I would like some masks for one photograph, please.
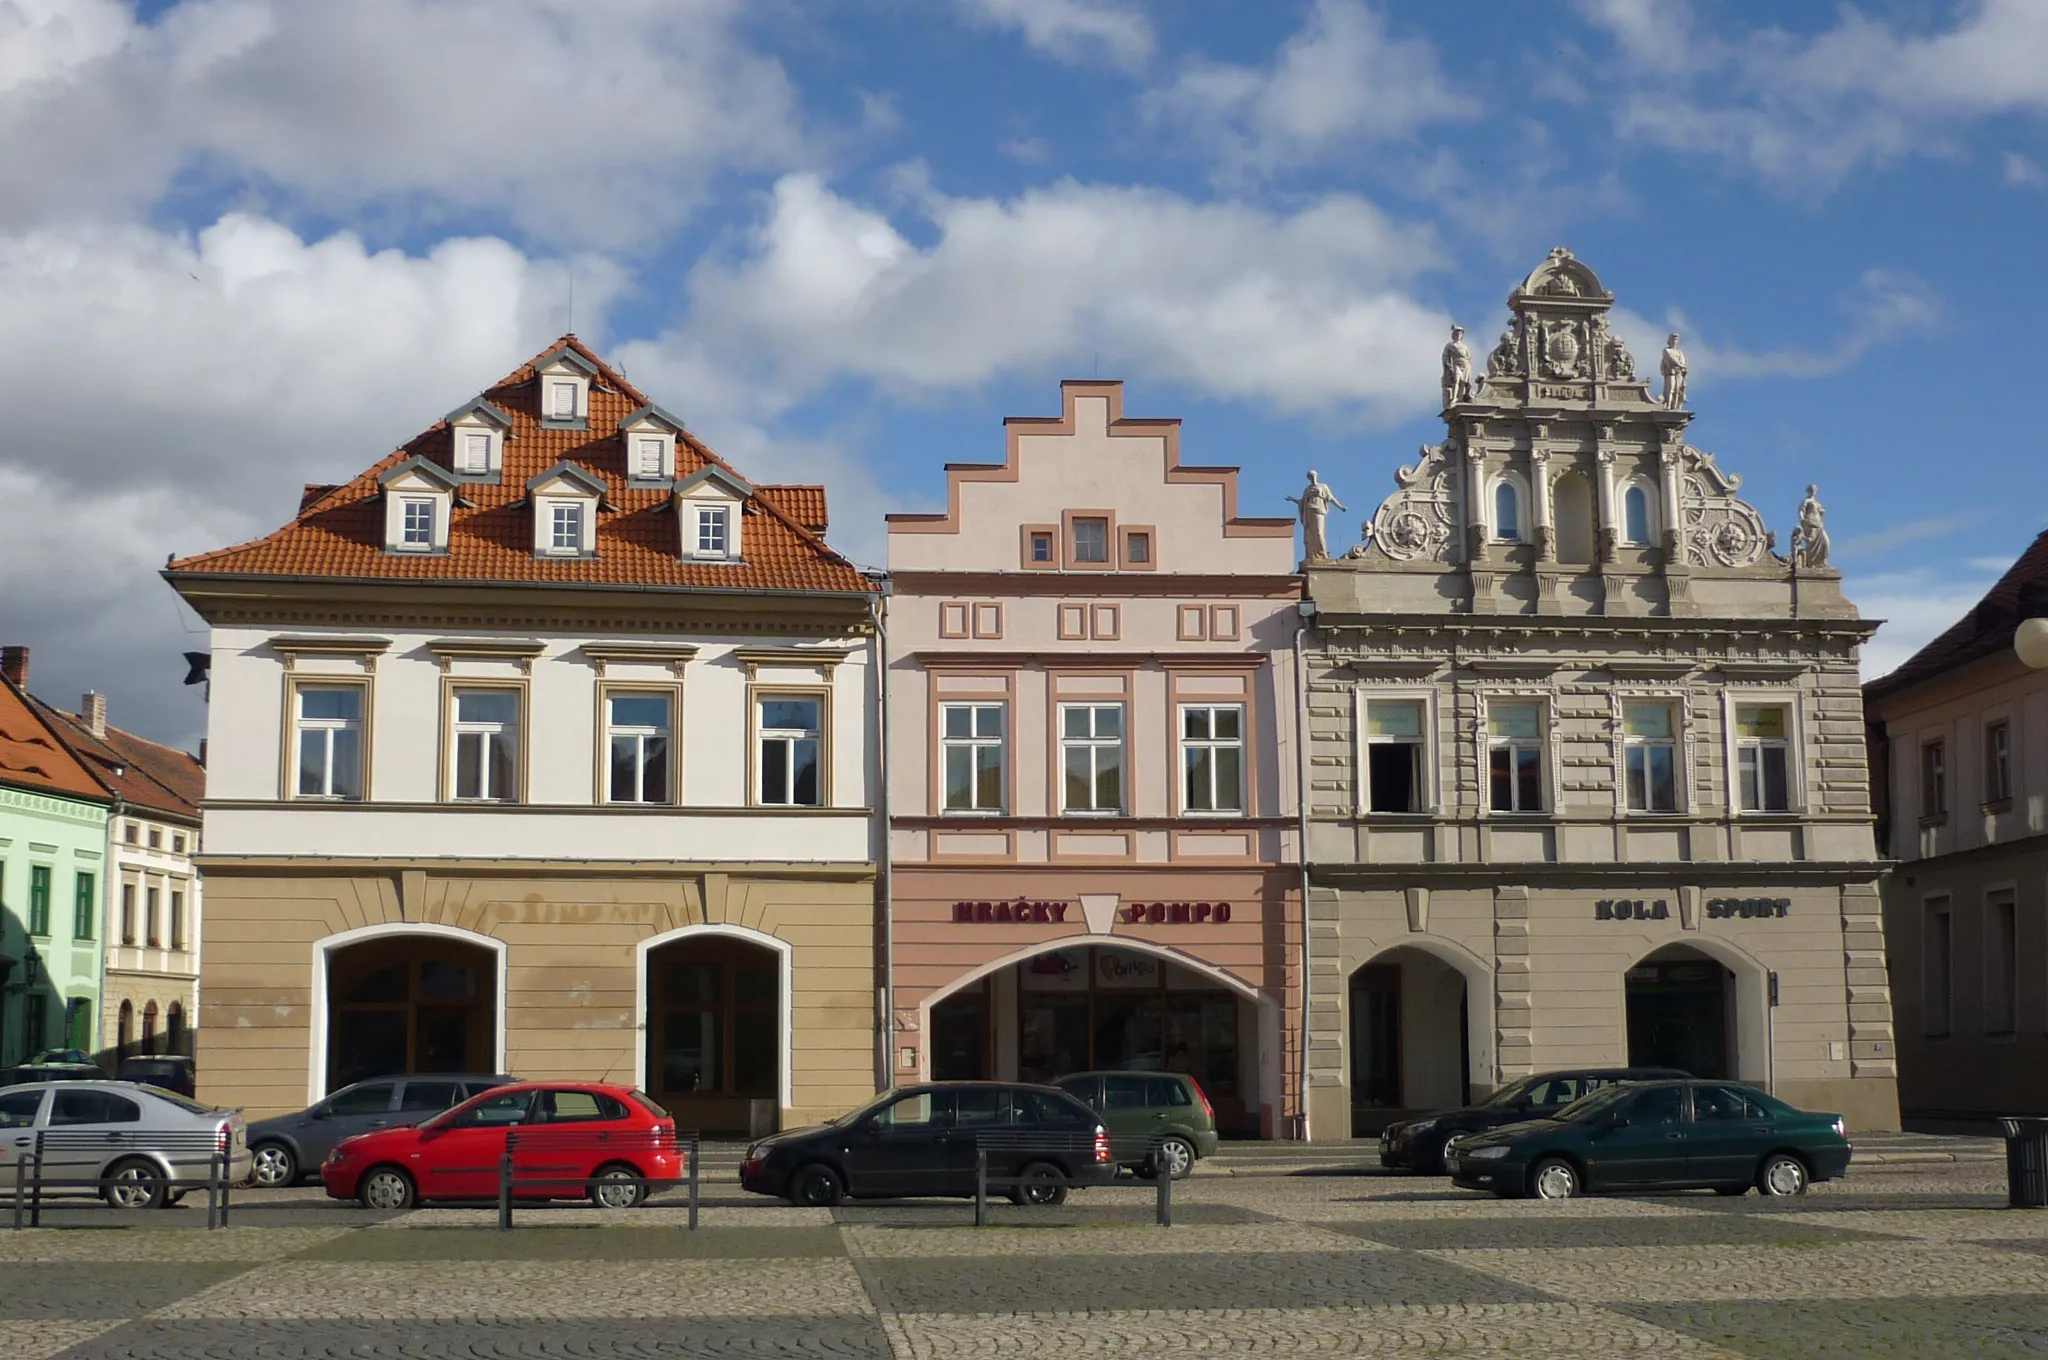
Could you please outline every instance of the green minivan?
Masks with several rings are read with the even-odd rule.
[[[1173,1073],[1091,1072],[1060,1077],[1054,1084],[1095,1110],[1109,1133],[1121,1164],[1146,1175],[1150,1154],[1156,1148],[1176,1180],[1190,1175],[1197,1159],[1215,1154],[1219,1144],[1214,1112],[1199,1083],[1191,1076]]]

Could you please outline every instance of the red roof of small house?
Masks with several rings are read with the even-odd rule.
[[[46,722],[34,703],[5,678],[0,676],[0,784],[95,803],[108,803],[108,796],[99,783]]]
[[[69,713],[31,696],[30,703],[101,786],[131,807],[197,823],[205,790],[205,770],[194,755],[109,726],[102,737],[95,737],[84,715]]]
[[[740,540],[743,562],[706,562],[682,557],[677,516],[669,487],[632,485],[618,423],[651,401],[570,334],[486,389],[480,396],[508,416],[501,475],[495,483],[465,481],[458,487],[445,554],[385,552],[381,475],[416,456],[444,468],[452,467],[452,428],[444,418],[343,486],[307,486],[293,521],[263,538],[170,562],[168,574],[249,575],[320,579],[612,585],[795,592],[867,592],[874,584],[822,539],[827,520],[822,486],[760,486],[744,501]],[[552,558],[535,554],[527,484],[537,474],[567,462],[605,485],[594,557]],[[537,364],[567,348],[593,365],[585,429],[548,428],[541,420]],[[677,436],[675,478],[679,482],[710,466],[741,476],[687,430]]]

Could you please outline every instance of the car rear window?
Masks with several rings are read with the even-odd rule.
[[[558,1123],[579,1123],[624,1120],[627,1116],[627,1109],[622,1103],[605,1094],[577,1090],[554,1090],[541,1093],[535,1122]]]
[[[214,1112],[214,1108],[175,1092],[162,1088],[151,1088],[151,1098],[173,1105],[179,1108],[195,1114],[209,1114]]]
[[[84,1125],[140,1122],[141,1108],[134,1100],[109,1092],[86,1089],[60,1089],[56,1093],[49,1124],[53,1127],[69,1125]]]
[[[451,1107],[462,1099],[460,1083],[443,1080],[411,1080],[406,1083],[401,1091],[399,1108],[404,1111],[438,1111]]]
[[[636,1089],[629,1092],[631,1099],[650,1113],[659,1118],[666,1119],[670,1117],[669,1112],[648,1094]]]
[[[1194,1102],[1185,1082],[1171,1077],[1147,1079],[1149,1093],[1148,1102],[1151,1106],[1184,1108],[1193,1106]]]
[[[1014,1117],[1019,1124],[1066,1126],[1094,1125],[1096,1120],[1094,1112],[1071,1096],[1050,1091],[1027,1088],[1017,1088],[1012,1091]]]

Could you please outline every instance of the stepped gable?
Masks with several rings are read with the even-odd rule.
[[[446,472],[454,467],[453,431],[445,417],[344,485],[306,487],[295,519],[263,539],[171,561],[167,573],[360,580],[572,584],[811,592],[865,592],[873,587],[857,568],[824,542],[825,496],[821,486],[753,487],[743,499],[743,561],[709,562],[681,556],[672,485],[629,479],[620,422],[653,404],[571,333],[484,390],[478,399],[506,417],[501,473],[489,481],[461,478],[449,523],[446,553],[385,552],[382,476],[415,458]],[[536,556],[528,503],[528,481],[565,464],[596,479],[605,488],[596,524],[596,554],[589,556]],[[541,419],[538,363],[567,349],[592,365],[586,428],[562,428]],[[674,480],[678,485],[711,468],[738,479],[741,475],[686,429],[676,435]]]

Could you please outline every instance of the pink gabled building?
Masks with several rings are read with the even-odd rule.
[[[891,879],[889,937],[895,1079],[1012,1078],[1043,1081],[1082,1070],[1180,1070],[1200,1079],[1226,1133],[1298,1136],[1303,942],[1294,656],[1303,588],[1295,567],[1294,519],[1240,516],[1236,469],[1182,465],[1178,420],[1125,418],[1119,382],[1063,382],[1058,418],[1008,418],[1001,463],[948,465],[945,513],[890,515],[888,663]]]

